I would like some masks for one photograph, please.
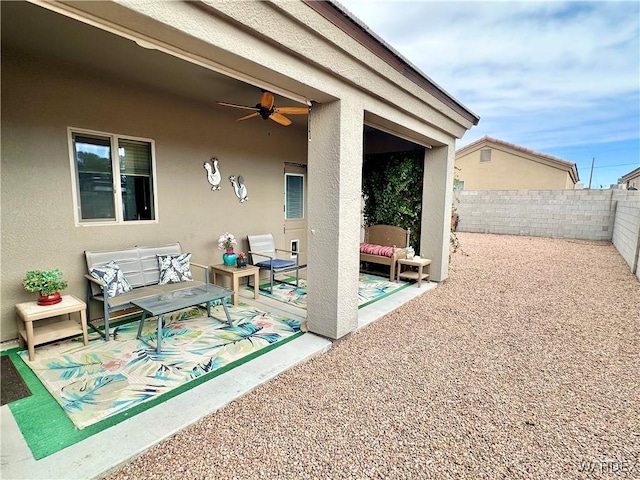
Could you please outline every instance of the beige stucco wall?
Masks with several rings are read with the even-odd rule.
[[[455,165],[458,180],[464,181],[464,190],[510,190],[533,189],[574,189],[573,183],[568,172],[560,168],[533,160],[533,157],[491,146],[484,146],[456,156]],[[480,162],[481,150],[491,148],[491,162]]]
[[[301,1],[249,2],[151,2],[61,2],[41,4],[126,38],[139,40],[175,57],[234,77],[292,98],[306,97],[316,102],[309,121],[311,144],[305,135],[264,122],[229,122],[230,112],[218,114],[213,107],[154,92],[150,88],[119,85],[117,81],[88,77],[85,69],[32,66],[3,60],[2,105],[3,149],[2,205],[13,205],[8,214],[3,208],[2,327],[2,339],[16,335],[9,316],[13,303],[31,298],[18,285],[27,268],[50,267],[51,257],[60,257],[71,283],[69,292],[82,294],[83,250],[181,240],[184,248],[193,252],[195,261],[207,261],[207,255],[220,259],[214,240],[225,230],[244,238],[249,230],[282,232],[282,162],[308,162],[309,205],[307,238],[314,229],[321,234],[309,242],[310,259],[308,273],[310,288],[308,318],[310,331],[336,338],[352,331],[357,321],[356,297],[362,154],[362,122],[423,145],[433,145],[440,153],[432,157],[435,168],[425,170],[425,183],[451,184],[454,141],[473,125],[473,116],[443,103]],[[150,226],[74,227],[66,129],[70,126],[155,139],[158,165],[159,224]],[[426,217],[422,231],[434,232],[423,246],[424,254],[434,257],[433,280],[446,279],[450,200],[424,198],[437,213]],[[222,160],[223,175],[242,173],[249,189],[250,203],[240,206],[230,190],[210,193],[201,163],[215,155]],[[33,208],[32,204],[55,205],[49,215]],[[5,181],[5,171],[15,179]],[[16,208],[15,198],[24,199]]]
[[[631,177],[627,179],[626,184],[627,189],[628,189],[633,187],[640,190],[640,171],[637,175],[631,176]]]
[[[13,304],[33,300],[34,295],[21,288],[20,282],[27,270],[57,267],[62,269],[69,284],[67,292],[84,299],[84,250],[116,249],[134,245],[154,245],[180,241],[185,251],[193,252],[193,262],[220,263],[221,255],[216,243],[218,236],[228,230],[243,240],[242,248],[246,250],[246,234],[273,232],[277,239],[284,241],[282,230],[283,161],[306,163],[307,138],[275,124],[245,122],[240,125],[221,118],[216,110],[159,93],[65,69],[63,65],[11,55],[2,51],[2,226],[1,337],[3,341],[16,337]],[[67,130],[69,126],[149,138],[155,140],[158,195],[158,224],[76,227],[74,223]],[[218,156],[223,177],[222,190],[212,193],[202,164],[213,156]],[[239,203],[227,179],[230,174],[244,175],[250,199],[246,204]]]

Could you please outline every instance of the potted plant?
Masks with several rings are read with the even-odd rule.
[[[246,268],[247,264],[247,260],[246,256],[244,252],[240,252],[237,254],[237,258],[236,263],[238,268]]]
[[[218,248],[221,250],[226,250],[222,257],[224,265],[231,266],[235,265],[237,256],[234,252],[233,246],[238,244],[233,234],[227,232],[219,237],[218,244]]]
[[[59,303],[62,299],[59,292],[68,286],[67,282],[62,279],[62,272],[58,269],[53,269],[49,270],[36,270],[27,272],[26,276],[21,283],[27,291],[34,292],[39,292],[38,305],[51,305]]]

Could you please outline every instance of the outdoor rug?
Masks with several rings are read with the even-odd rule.
[[[360,273],[359,280],[358,308],[361,308],[409,286],[411,283],[403,282],[392,282],[385,278],[373,275]],[[268,283],[259,285],[261,294],[279,301],[290,304],[303,309],[307,309],[307,284],[305,279],[299,279],[299,286],[279,283],[275,283],[271,294],[268,290],[270,288]],[[295,278],[289,278],[285,281],[295,282]]]
[[[114,328],[114,340],[105,343],[100,337],[90,341],[86,348],[79,338],[37,347],[34,362],[29,362],[27,351],[11,352],[16,357],[23,358],[16,366],[33,391],[33,396],[8,404],[35,458],[42,458],[120,422],[302,335],[300,321],[272,315],[242,304],[238,306],[228,306],[233,326],[226,324],[222,306],[213,307],[212,313],[216,318],[207,317],[204,311],[188,311],[170,318],[167,314],[160,354],[136,338],[139,321],[133,321]],[[155,317],[144,322],[143,337],[155,345]]]
[[[2,355],[0,358],[0,406],[9,403],[31,395],[31,393],[29,389],[18,372],[11,358],[7,355]]]

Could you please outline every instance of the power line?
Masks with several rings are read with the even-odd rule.
[[[610,168],[622,166],[637,165],[636,163],[629,163],[627,164],[608,165],[604,166],[595,166],[592,168]],[[578,168],[578,170],[582,170],[591,169],[591,167],[580,167],[582,168]]]

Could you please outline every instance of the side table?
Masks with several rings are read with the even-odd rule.
[[[402,278],[412,279],[418,281],[418,288],[420,288],[423,279],[428,280],[430,276],[430,269],[431,259],[419,258],[415,257],[411,259],[400,259],[396,262],[398,263],[397,278],[398,282]],[[406,266],[417,267],[417,271],[411,270],[407,270],[403,271],[402,265]]]
[[[18,332],[18,339],[20,346],[24,346],[26,340],[29,354],[29,360],[33,361],[35,357],[35,345],[65,338],[82,333],[84,345],[88,344],[86,309],[86,304],[72,295],[62,295],[62,301],[57,304],[48,306],[40,306],[35,301],[16,304]],[[62,315],[67,315],[66,319],[40,327],[34,328],[33,322]],[[70,317],[72,313],[79,313],[80,319],[80,324]]]
[[[227,276],[231,279],[232,287],[234,293],[232,297],[232,301],[233,305],[238,305],[239,299],[239,279],[243,277],[254,276],[254,284],[257,288],[254,288],[254,299],[259,299],[259,292],[257,287],[259,284],[259,267],[248,265],[242,268],[238,268],[234,266],[227,266],[223,264],[219,264],[217,265],[211,265],[211,269],[213,274],[213,283],[217,285],[217,275]]]

